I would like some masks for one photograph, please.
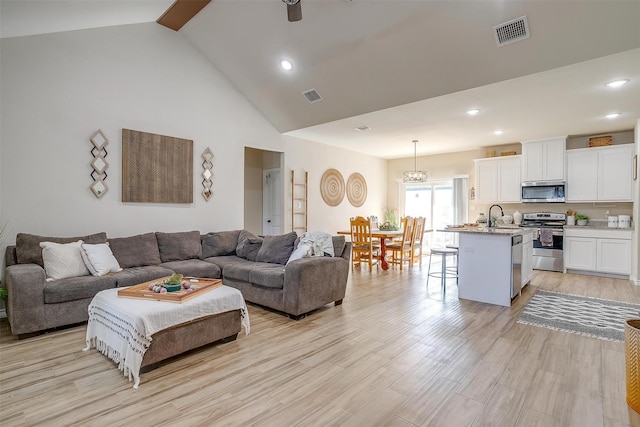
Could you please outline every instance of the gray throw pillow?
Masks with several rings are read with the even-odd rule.
[[[199,231],[190,231],[188,232],[178,232],[170,233],[156,232],[157,242],[162,262],[166,262],[183,260],[201,258],[202,250],[200,235]]]
[[[246,230],[242,230],[239,235],[238,242],[236,249],[236,253],[238,257],[244,258],[251,261],[256,261],[256,257],[264,239]]]
[[[84,243],[93,244],[105,243],[107,240],[107,236],[105,232],[101,232],[94,234],[85,236],[64,238],[58,237],[50,237],[35,235],[24,233],[18,233],[16,237],[16,259],[19,264],[26,264],[30,263],[37,264],[44,268],[42,254],[42,249],[39,244],[42,242],[49,242],[65,244],[75,242],[81,239]]]
[[[202,257],[203,259],[216,256],[220,256],[235,255],[241,229],[232,231],[212,232],[205,235],[202,241]]]
[[[277,236],[264,236],[262,245],[256,257],[256,261],[261,262],[272,263],[286,265],[286,264],[294,249],[294,247],[297,237],[297,233],[291,232],[286,234]]]
[[[157,241],[155,233],[144,234],[120,238],[109,239],[109,244],[113,254],[122,268],[127,268],[143,266],[153,266],[161,263],[160,255]]]

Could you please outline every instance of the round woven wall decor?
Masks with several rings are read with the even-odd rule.
[[[347,197],[351,204],[355,207],[359,207],[363,205],[366,200],[367,194],[367,187],[365,178],[359,173],[352,173],[348,179],[347,184]]]
[[[321,179],[320,188],[322,197],[326,204],[330,206],[338,206],[342,201],[345,194],[345,185],[344,180],[340,172],[335,169],[328,169],[323,175]]]

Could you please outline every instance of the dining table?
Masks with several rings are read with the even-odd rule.
[[[389,266],[385,256],[386,252],[386,245],[385,240],[403,236],[403,230],[386,230],[372,229],[371,234],[372,238],[378,238],[380,241],[380,254],[379,258],[380,264],[383,270],[388,270]],[[338,231],[337,234],[351,236],[351,231]]]

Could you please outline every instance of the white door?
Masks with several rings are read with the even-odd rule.
[[[282,197],[282,181],[280,169],[269,169],[263,171],[263,235],[277,235],[282,234],[283,225],[282,224],[283,217],[282,212],[283,201]]]

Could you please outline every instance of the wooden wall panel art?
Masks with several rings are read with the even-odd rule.
[[[193,141],[184,139],[126,129],[122,129],[122,202],[161,203],[193,203]]]

